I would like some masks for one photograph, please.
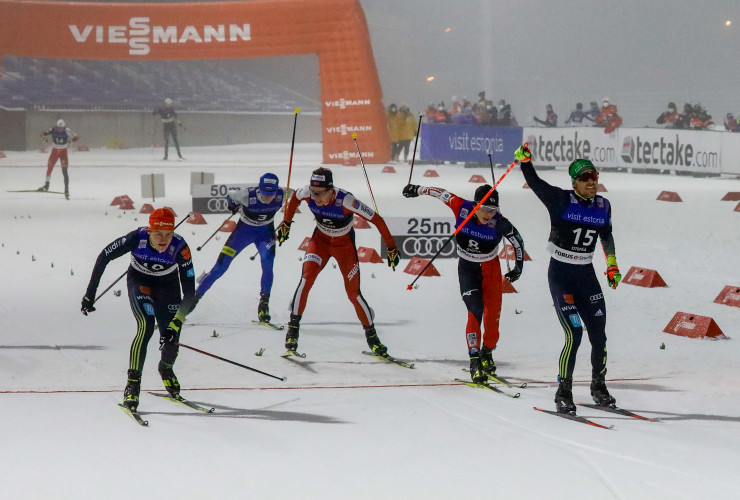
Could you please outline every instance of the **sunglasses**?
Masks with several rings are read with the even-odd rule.
[[[598,181],[599,177],[599,173],[595,171],[589,171],[583,173],[576,177],[576,180],[582,182],[594,181]]]

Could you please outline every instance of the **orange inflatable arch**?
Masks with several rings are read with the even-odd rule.
[[[3,55],[60,59],[125,60],[190,60],[271,57],[318,54],[321,87],[323,163],[357,164],[359,160],[352,136],[355,131],[365,163],[386,163],[390,158],[390,146],[380,85],[364,13],[358,0],[276,0],[188,3],[129,4],[70,2],[48,2],[32,0],[0,0],[0,65]]]

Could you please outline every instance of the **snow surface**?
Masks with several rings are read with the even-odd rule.
[[[728,191],[740,191],[740,180],[603,172],[601,180],[612,203],[617,254],[623,274],[632,266],[657,269],[669,287],[649,289],[622,284],[616,291],[604,287],[608,311],[609,387],[621,406],[662,420],[655,424],[582,408],[578,413],[615,428],[605,431],[533,411],[532,407],[553,408],[557,362],[563,340],[546,284],[548,220],[545,208],[527,188],[517,166],[500,185],[503,212],[520,230],[530,257],[514,294],[504,295],[499,347],[494,353],[500,375],[531,383],[517,400],[454,383],[468,365],[464,332],[466,312],[459,294],[454,260],[434,261],[442,277],[420,279],[418,290],[405,289],[414,277],[379,264],[362,264],[362,293],[375,311],[379,336],[394,355],[417,363],[412,371],[361,355],[366,346],[362,330],[343,289],[338,270],[330,266],[319,276],[304,315],[299,349],[308,355],[301,363],[282,359],[284,334],[252,325],[258,301],[260,264],[248,247],[189,317],[181,336],[184,343],[288,379],[283,382],[183,349],[175,366],[185,396],[216,408],[215,414],[202,414],[147,394],[163,389],[157,373],[157,338],[152,339],[144,372],[140,410],[151,426],[140,428],[117,407],[125,383],[129,349],[136,329],[122,281],[97,303],[97,311],[85,318],[78,309],[97,254],[111,241],[147,221],[141,213],[140,174],[165,173],[167,196],[154,204],[172,206],[180,218],[190,210],[190,172],[215,172],[217,183],[251,183],[269,169],[287,183],[289,144],[272,144],[210,148],[184,148],[185,162],[161,162],[161,150],[98,150],[70,154],[71,201],[61,195],[6,192],[37,187],[43,183],[47,154],[9,152],[0,162],[0,265],[5,283],[0,302],[0,404],[4,412],[0,429],[3,498],[197,498],[448,499],[477,497],[577,499],[657,499],[740,498],[740,478],[735,475],[740,456],[739,309],[712,302],[725,285],[740,285],[740,214],[720,198]],[[449,210],[434,198],[405,199],[399,194],[409,175],[408,165],[396,164],[397,174],[380,174],[382,165],[367,165],[380,214],[451,217]],[[306,209],[297,217],[289,241],[278,249],[271,306],[275,322],[288,322],[287,307],[301,272],[299,244],[315,227]],[[208,226],[184,224],[179,231],[193,248],[196,274],[211,268],[226,238],[224,233],[196,252],[225,216],[207,215]],[[730,339],[713,341],[683,338],[661,332],[678,310],[712,317]],[[443,186],[463,196],[472,196],[471,174],[490,176],[490,170],[441,165],[438,179],[421,177],[428,166],[415,165],[414,182]],[[296,144],[291,186],[303,185],[321,160],[319,144]],[[372,204],[361,168],[335,166],[335,183]],[[576,367],[575,400],[589,403],[589,343],[584,339]],[[110,264],[101,282],[100,292],[128,267],[124,257]],[[358,245],[380,247],[375,228],[357,231]],[[108,203],[123,193],[134,199],[137,210],[124,212]],[[569,180],[562,169],[540,172],[547,181],[565,187]],[[684,203],[655,201],[661,190],[678,191]],[[50,187],[61,190],[61,173],[57,165]]]

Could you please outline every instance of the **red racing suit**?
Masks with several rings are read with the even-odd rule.
[[[373,311],[362,296],[360,289],[360,269],[355,242],[353,225],[354,215],[361,216],[376,226],[388,248],[396,248],[395,243],[383,219],[369,207],[355,198],[351,193],[335,187],[331,202],[324,206],[318,206],[310,196],[309,186],[307,185],[295,191],[289,200],[285,213],[284,221],[291,222],[296,210],[301,202],[306,201],[309,208],[316,218],[316,225],[303,261],[302,276],[293,298],[291,309],[292,314],[302,315],[305,308],[308,295],[318,275],[332,256],[336,261],[343,276],[346,293],[355,308],[357,316],[364,327],[372,326],[373,322]]]

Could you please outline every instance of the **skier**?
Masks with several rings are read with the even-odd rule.
[[[379,231],[388,249],[388,265],[395,269],[400,259],[395,243],[382,217],[347,191],[334,187],[332,170],[322,167],[313,171],[309,184],[297,190],[290,198],[282,222],[277,229],[277,237],[280,245],[288,239],[293,217],[300,203],[306,201],[309,208],[316,218],[316,227],[309,242],[304,259],[302,275],[291,302],[291,313],[285,344],[287,351],[295,354],[298,344],[300,321],[307,302],[308,295],[318,275],[333,256],[343,276],[346,292],[363,327],[368,345],[375,354],[382,356],[387,354],[387,347],[380,342],[373,321],[375,314],[362,295],[360,289],[360,270],[355,242],[353,223],[354,217],[359,215],[374,224]]]
[[[52,135],[52,150],[47,163],[47,171],[44,185],[37,190],[47,192],[49,190],[51,174],[58,159],[60,163],[64,180],[64,194],[66,199],[69,200],[69,187],[68,164],[68,147],[69,141],[76,142],[80,137],[70,129],[66,127],[64,120],[59,119],[54,127],[41,133],[41,138],[45,143],[47,140],[47,136]]]
[[[200,283],[196,291],[196,303],[228,269],[232,261],[244,248],[253,243],[259,251],[262,269],[261,288],[257,315],[260,322],[269,323],[271,319],[269,312],[269,301],[273,280],[273,267],[275,255],[275,230],[273,221],[276,212],[281,208],[284,198],[284,191],[279,185],[278,177],[271,173],[266,173],[260,177],[258,187],[250,187],[237,193],[233,196],[227,196],[228,207],[234,214],[239,213],[240,219],[221,251],[214,266]]]
[[[492,355],[499,338],[499,321],[502,302],[502,279],[497,247],[504,236],[510,242],[515,251],[515,267],[504,276],[512,283],[520,277],[523,267],[524,245],[519,232],[499,211],[499,193],[495,189],[490,196],[486,197],[491,188],[490,184],[476,188],[474,201],[466,200],[440,188],[409,184],[403,188],[402,194],[407,198],[428,195],[439,199],[452,210],[456,218],[456,228],[462,223],[476,204],[485,198],[484,202],[470,220],[456,236],[458,255],[458,273],[461,296],[468,310],[468,317],[465,336],[470,360],[470,372],[472,380],[477,383],[486,383],[488,376],[495,376],[495,365]],[[486,331],[481,335],[481,323]]]
[[[607,353],[605,328],[606,324],[606,310],[604,297],[592,264],[597,236],[600,240],[608,263],[606,273],[609,286],[615,289],[622,278],[617,263],[611,223],[611,207],[608,200],[597,194],[599,174],[591,161],[586,159],[576,159],[570,164],[569,169],[573,190],[566,190],[550,185],[538,176],[531,162],[531,153],[525,145],[517,149],[515,154],[528,185],[546,207],[550,215],[551,227],[549,242],[551,257],[548,272],[548,282],[558,318],[565,332],[565,345],[560,356],[558,381],[559,385],[555,398],[556,408],[559,413],[576,413],[572,392],[573,374],[577,353],[583,334],[582,321],[586,328],[592,347],[591,355],[592,375],[590,390],[595,403],[602,406],[615,406],[615,398],[609,394],[605,382]]]
[[[184,239],[174,232],[175,224],[173,213],[164,207],[154,211],[149,218],[149,227],[140,227],[109,244],[98,256],[82,303],[81,312],[86,315],[95,310],[94,304],[96,292],[105,268],[109,262],[131,252],[131,262],[127,272],[127,286],[130,305],[137,323],[137,333],[131,346],[127,385],[124,392],[123,405],[133,411],[138,408],[142,372],[147,352],[147,346],[153,334],[155,322],[159,324],[161,358],[158,369],[166,389],[172,397],[179,397],[180,384],[173,371],[173,365],[178,353],[178,344],[181,326],[193,300],[195,290],[194,273],[190,249]]]
[[[180,152],[180,148],[177,136],[177,130],[175,124],[184,127],[173,107],[173,100],[167,97],[164,102],[165,106],[154,110],[153,114],[160,116],[163,124],[163,132],[165,144],[164,146],[165,150],[163,160],[168,160],[169,137],[172,136],[178,155],[179,159],[183,160],[184,159]]]

